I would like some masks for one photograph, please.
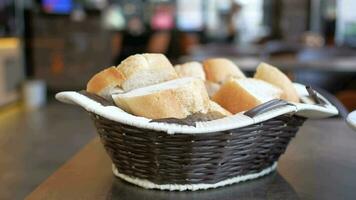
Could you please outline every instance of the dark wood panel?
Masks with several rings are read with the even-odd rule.
[[[58,90],[79,89],[84,88],[90,77],[97,72],[111,65],[113,59],[111,49],[112,33],[102,28],[101,19],[100,15],[87,15],[84,21],[79,22],[71,20],[70,16],[64,16],[50,17],[38,14],[33,14],[28,16],[30,17],[31,31],[31,36],[28,40],[30,51],[31,60],[34,70],[34,77],[46,80],[50,89]]]

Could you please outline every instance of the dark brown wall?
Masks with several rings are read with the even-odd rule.
[[[58,90],[69,89],[76,89],[85,88],[86,83],[91,76],[96,72],[110,65],[112,60],[111,53],[111,36],[109,32],[102,30],[100,22],[100,15],[88,16],[83,22],[75,22],[71,20],[69,16],[56,16],[40,15],[31,15],[31,39],[30,43],[32,51],[31,53],[35,77],[46,80],[50,89]]]
[[[295,41],[299,39],[302,34],[306,31],[308,27],[309,5],[309,0],[283,0],[281,1],[282,5],[280,23],[281,30],[283,38],[287,40],[288,41]]]

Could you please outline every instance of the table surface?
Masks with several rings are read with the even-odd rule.
[[[110,159],[106,154],[98,138],[94,139],[46,180],[25,198],[30,200],[49,199],[300,199],[356,199],[356,172],[356,134],[341,119],[328,119],[324,120],[308,120],[290,144],[286,152],[279,160],[277,172],[259,179],[216,189],[194,192],[172,192],[142,189],[118,179],[112,175]]]

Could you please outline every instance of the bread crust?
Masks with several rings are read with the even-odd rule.
[[[298,94],[291,81],[286,75],[277,68],[273,66],[266,63],[261,63],[257,68],[254,78],[258,79],[263,80],[276,86],[283,90],[283,94],[282,94],[281,98],[285,100],[295,102],[299,102],[299,98]]]
[[[240,69],[231,61],[227,59],[223,58],[210,58],[212,59],[207,59],[203,61],[204,70],[206,75],[206,79],[212,82],[219,83],[221,84],[233,77],[234,78],[246,78],[246,77]]]
[[[110,67],[108,68],[103,70],[96,74],[88,81],[87,86],[86,88],[87,92],[93,93],[101,96],[105,96],[109,95],[111,89],[112,89],[116,87],[120,87],[125,78],[124,77],[122,73],[115,67]]]
[[[130,56],[121,62],[117,68],[126,78],[121,87],[126,91],[162,82],[167,81],[178,78],[178,76],[169,60],[162,54],[148,53],[143,54],[137,54]]]

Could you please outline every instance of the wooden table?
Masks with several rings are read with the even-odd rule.
[[[212,190],[193,192],[171,192],[152,190],[146,190],[124,182],[114,177],[111,172],[111,163],[98,138],[94,139],[70,160],[39,186],[26,198],[30,200],[51,199],[299,199],[356,199],[356,134],[341,119],[328,119],[326,120],[309,120],[302,128],[295,139],[291,142],[286,152],[281,158],[278,165],[278,171],[272,174],[256,180]]]

